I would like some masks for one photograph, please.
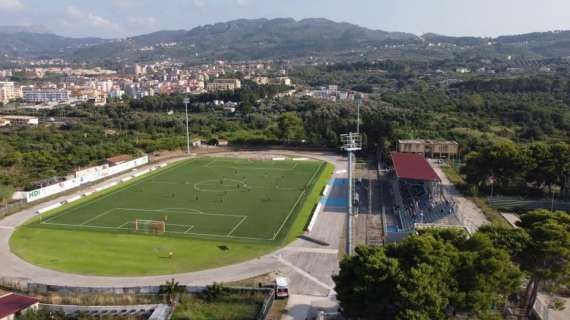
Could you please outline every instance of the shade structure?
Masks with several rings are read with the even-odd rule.
[[[441,180],[430,164],[424,156],[417,154],[392,152],[391,156],[395,171],[396,176],[401,179],[422,181],[427,182],[441,182]]]

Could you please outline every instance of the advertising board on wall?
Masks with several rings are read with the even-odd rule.
[[[74,178],[35,190],[30,191],[26,193],[26,199],[28,203],[35,201],[63,192],[80,186],[81,185],[92,182],[127,171],[134,168],[147,164],[149,160],[148,156],[144,156],[115,166],[110,167],[107,165],[99,166],[77,171]]]

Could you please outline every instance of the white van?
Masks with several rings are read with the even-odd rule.
[[[278,299],[285,298],[289,298],[288,279],[284,277],[276,277],[275,280],[275,297]]]

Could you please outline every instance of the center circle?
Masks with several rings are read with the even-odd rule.
[[[240,190],[244,190],[247,188],[247,184],[241,180],[231,179],[214,179],[210,180],[207,180],[194,184],[194,189],[198,191],[205,192],[215,192],[219,193],[230,192],[235,192]]]

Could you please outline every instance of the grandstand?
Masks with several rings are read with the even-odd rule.
[[[415,229],[416,224],[441,224],[449,215],[453,214],[457,207],[453,201],[446,199],[441,187],[441,180],[424,156],[415,154],[393,152],[391,156],[393,164],[393,171],[395,179],[392,180],[392,192],[394,200],[394,214],[398,217],[400,224],[398,230],[400,232],[409,232]]]

